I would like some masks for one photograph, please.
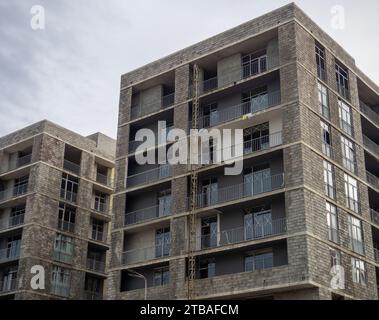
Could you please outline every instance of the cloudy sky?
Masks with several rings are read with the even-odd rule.
[[[272,0],[133,0],[0,0],[0,136],[42,119],[48,119],[84,135],[100,131],[115,138],[116,132],[119,86],[121,74],[272,10],[292,1]],[[377,63],[379,20],[377,16],[379,5],[378,0],[317,0],[298,0],[297,4],[326,31],[355,57],[359,67],[379,84],[379,63]],[[45,30],[33,30],[30,25],[32,15],[30,11],[34,4],[45,8]],[[341,30],[333,28],[331,8],[336,5],[342,5],[345,10],[345,28]]]

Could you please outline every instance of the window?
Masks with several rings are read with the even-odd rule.
[[[61,191],[61,198],[71,202],[76,202],[78,190],[78,186],[79,182],[78,178],[71,176],[65,173],[62,174]]]
[[[216,266],[215,261],[214,259],[203,259],[205,260],[200,260],[199,265],[199,276],[201,279],[206,278],[214,277],[216,274],[216,269],[215,271]]]
[[[347,68],[341,66],[340,64],[336,63],[335,67],[336,69],[336,79],[338,91],[340,95],[347,99],[350,99],[349,90],[349,81],[348,72]]]
[[[71,237],[63,235],[64,234],[57,234],[56,237],[54,245],[54,259],[61,262],[67,263],[71,263],[72,259],[73,247],[73,240]]]
[[[245,271],[252,271],[271,268],[273,267],[273,253],[271,249],[269,251],[261,252],[255,252],[246,256],[245,259]]]
[[[362,222],[358,219],[352,216],[348,215],[348,227],[350,243],[351,247],[353,251],[360,254],[364,254],[363,237],[362,226]]]
[[[242,95],[242,113],[243,115],[251,113],[255,113],[262,110],[266,109],[269,105],[272,105],[277,102],[275,98],[269,99],[272,101],[269,101],[268,95],[268,91],[267,86],[257,87],[256,89],[245,92]]]
[[[341,143],[343,162],[343,166],[350,171],[354,173],[355,171],[355,151],[353,142],[346,138],[342,136],[341,137]]]
[[[352,257],[351,259],[352,265],[352,274],[353,282],[365,285],[367,282],[367,277],[365,268],[365,264],[363,261]]]
[[[23,176],[25,177],[16,178],[15,180],[13,192],[13,196],[19,196],[26,193],[28,188],[28,181],[29,177],[27,176]]]
[[[6,247],[3,249],[2,258],[9,259],[11,259],[19,257],[20,253],[21,243],[21,235],[17,235],[15,236],[11,236],[7,238],[5,238]]]
[[[331,155],[331,139],[330,126],[324,122],[322,120],[320,123],[321,127],[322,141],[322,151],[326,156],[330,157]]]
[[[316,56],[317,72],[318,78],[324,81],[326,80],[326,69],[325,54],[325,50],[322,46],[317,43],[316,42],[315,50]]]
[[[212,179],[207,179],[203,181],[202,182],[202,197],[200,200],[203,207],[216,204],[218,201],[218,187],[217,178],[210,178]]]
[[[330,259],[331,264],[331,268],[339,266],[341,266],[341,256],[340,252],[334,249],[330,249],[330,255],[331,261]]]
[[[264,72],[267,70],[267,58],[265,50],[260,52],[243,55],[242,60],[243,78],[248,77],[259,73]]]
[[[215,247],[217,246],[218,239],[218,229],[217,216],[212,216],[214,217],[203,218],[201,221],[201,249]]]
[[[107,194],[100,192],[96,191],[95,194],[94,205],[94,209],[97,211],[101,212],[105,212],[106,210]]]
[[[92,239],[99,241],[103,241],[104,229],[104,221],[96,219],[92,219]]]
[[[270,235],[274,232],[280,232],[282,227],[281,225],[277,225],[273,227],[273,224],[271,210],[271,205],[262,205],[264,206],[255,207],[251,209],[245,210],[244,219],[244,240],[250,240],[265,237]]]
[[[334,178],[333,167],[329,162],[325,161],[323,161],[324,171],[324,176],[325,190],[325,194],[330,198],[334,199],[335,195],[334,182]]]
[[[156,258],[164,256],[168,256],[170,253],[170,239],[171,241],[170,234],[170,229],[171,228],[167,227],[165,228],[161,228],[157,230],[156,229],[155,242],[155,254]]]
[[[51,289],[51,293],[58,295],[65,296],[69,296],[70,286],[70,271],[64,268],[57,266],[53,266],[52,277]]]
[[[154,270],[154,286],[160,286],[169,284],[169,268],[168,266],[166,267],[158,268]]]
[[[335,206],[327,202],[326,204],[327,220],[328,230],[329,240],[338,243],[339,239],[338,227],[338,223],[337,210]]]
[[[205,128],[216,125],[219,121],[218,114],[218,104],[215,102],[204,106],[203,111],[203,127]]]
[[[351,114],[351,110],[350,106],[349,106],[341,100],[338,101],[339,106],[339,110],[340,126],[343,131],[347,134],[351,136],[353,136],[352,122]]]
[[[2,269],[0,276],[0,292],[4,292],[16,290],[17,286],[17,277],[18,267],[16,266],[12,266]]]
[[[171,202],[172,204],[171,190],[166,190],[158,193],[158,215],[159,217],[166,216],[171,214]]]
[[[21,205],[16,207],[11,208],[11,211],[9,221],[9,226],[16,226],[22,224],[23,224],[24,220],[25,210],[25,205]]]
[[[72,232],[74,232],[76,213],[76,208],[65,204],[60,202],[59,206],[58,227],[58,229],[65,231]]]
[[[358,213],[359,213],[359,209],[358,190],[357,180],[353,178],[346,174],[344,174],[345,186],[346,206],[350,209]]]
[[[265,123],[248,128],[244,129],[243,133],[244,145],[244,154],[245,154],[269,148],[270,146],[270,142],[269,123],[267,122]]]
[[[329,106],[329,102],[328,91],[326,87],[320,83],[318,83],[318,95],[320,111],[320,114],[329,119],[330,113]]]

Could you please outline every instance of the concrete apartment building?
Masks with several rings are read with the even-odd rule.
[[[42,121],[0,138],[0,299],[102,299],[106,269],[106,258],[110,243],[111,197],[113,190],[113,184],[115,141],[100,133],[84,137],[47,121]],[[32,290],[31,283],[33,266],[43,266],[45,271],[45,290]]]
[[[259,299],[378,299],[379,235],[379,87],[358,69],[353,58],[293,3],[123,75],[121,81],[116,160],[116,174],[110,267],[106,290],[107,299],[144,299],[144,278],[146,278],[148,299],[201,299],[224,298]],[[156,123],[161,120],[176,128],[235,128],[244,129],[244,150],[243,172],[238,176],[224,175],[224,163],[197,166],[160,164],[138,165],[135,159],[136,146],[135,134],[139,128],[150,128],[159,135]],[[331,287],[331,268],[340,264],[344,271],[344,287]],[[159,148],[170,148],[168,143]]]

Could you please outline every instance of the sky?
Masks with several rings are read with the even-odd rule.
[[[133,0],[0,0],[0,137],[40,120],[47,119],[85,136],[98,131],[116,138],[120,78],[122,74],[275,9],[293,1],[269,0]],[[357,66],[374,81],[379,84],[379,63],[376,62],[379,50],[378,32],[379,28],[379,0],[317,0],[300,0],[295,2],[324,30],[346,49],[356,60]],[[34,30],[30,24],[34,15],[30,9],[37,4],[44,8],[45,22],[44,29]],[[332,8],[337,5],[344,7],[345,24],[342,29],[334,27]]]

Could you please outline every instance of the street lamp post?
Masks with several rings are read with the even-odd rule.
[[[133,277],[140,278],[144,280],[144,300],[147,300],[147,278],[143,275],[132,269],[129,269],[129,271],[128,275],[132,276]]]

